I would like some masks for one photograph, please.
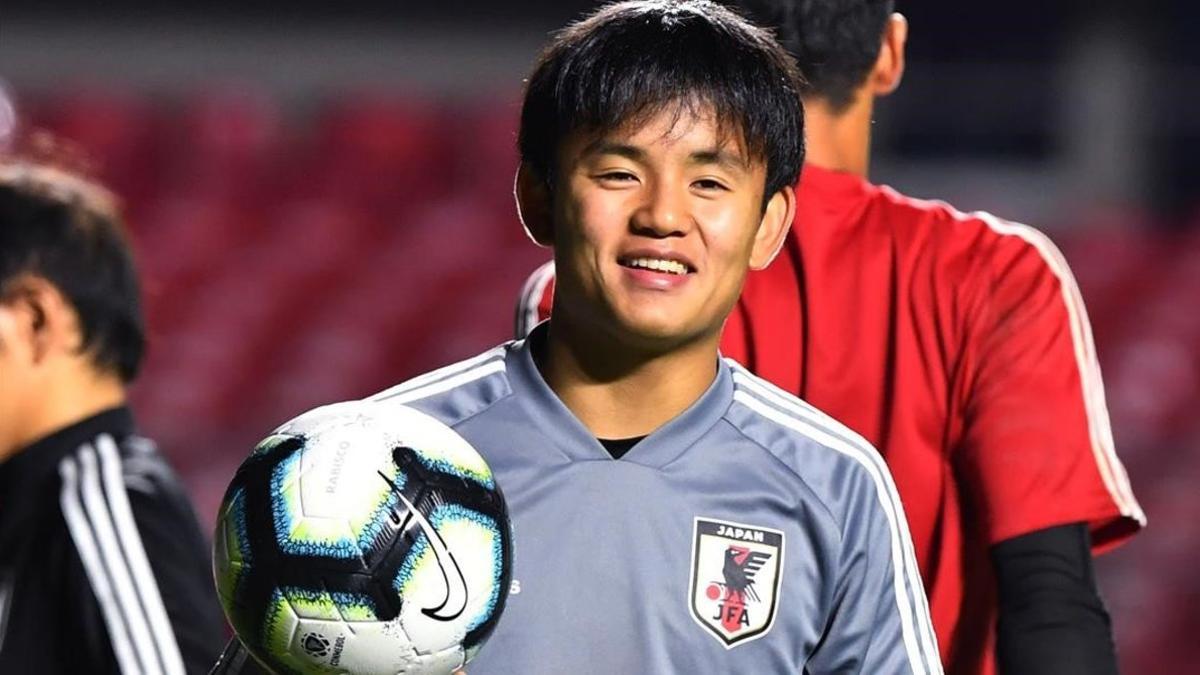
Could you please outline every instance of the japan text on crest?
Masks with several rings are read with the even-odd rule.
[[[784,537],[781,531],[763,527],[701,518],[695,518],[689,604],[693,618],[728,649],[741,643],[761,637],[770,630],[776,615],[783,565]]]

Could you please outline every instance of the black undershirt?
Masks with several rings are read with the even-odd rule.
[[[621,439],[597,439],[600,443],[614,459],[620,459],[639,442],[645,438],[645,436],[634,437]]]
[[[1118,672],[1109,618],[1097,589],[1093,571],[1089,534],[1085,523],[1075,523],[1040,530],[1000,542],[990,549],[996,575],[999,610],[997,633],[997,657],[1002,675],[1114,675]]]

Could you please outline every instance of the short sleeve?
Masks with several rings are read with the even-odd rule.
[[[1089,523],[1095,547],[1100,550],[1121,542],[1144,524],[1144,517],[1133,496],[1124,468],[1115,454],[1090,327],[1080,294],[1064,259],[1048,238],[1030,227],[988,219],[988,226],[996,236],[982,250],[969,304],[963,365],[966,369],[963,440],[956,461],[971,489],[969,498],[981,513],[990,544],[1048,527],[1080,521]]]
[[[891,479],[880,460],[865,468],[843,496],[849,506],[844,518],[839,572],[830,613],[824,634],[806,668],[811,673],[907,675],[941,674],[942,669],[924,592],[920,582],[907,528],[903,526],[905,516]]]

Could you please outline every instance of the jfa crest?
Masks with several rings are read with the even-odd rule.
[[[690,589],[690,610],[694,619],[729,649],[741,643],[761,637],[769,631],[775,619],[782,576],[784,539],[782,531],[762,527],[700,518],[695,518]]]

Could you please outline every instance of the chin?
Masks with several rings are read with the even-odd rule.
[[[695,326],[668,317],[656,316],[633,316],[617,318],[622,331],[634,343],[640,346],[658,348],[669,348],[692,340],[705,332]]]

